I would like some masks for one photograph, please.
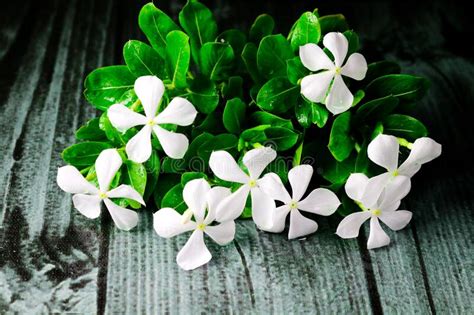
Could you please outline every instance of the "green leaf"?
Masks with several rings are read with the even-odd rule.
[[[243,148],[257,143],[259,144],[263,144],[267,139],[265,132],[266,129],[270,128],[270,125],[260,125],[243,131],[240,136],[239,143],[239,150],[243,149]]]
[[[217,37],[216,42],[231,44],[229,45],[233,48],[234,55],[239,56],[242,52],[247,40],[246,34],[237,29],[231,29],[227,30],[222,33]]]
[[[349,56],[354,53],[358,51],[360,47],[359,40],[359,36],[354,31],[348,30],[343,33],[347,39],[348,41],[348,47],[347,56]]]
[[[254,82],[257,83],[262,81],[263,80],[258,70],[257,63],[257,46],[253,43],[250,43],[250,42],[245,45],[241,55],[243,61],[249,74]]]
[[[350,174],[354,172],[355,163],[355,159],[353,155],[341,162],[336,161],[333,157],[329,152],[324,152],[318,156],[318,166],[322,171],[321,176],[333,184],[337,186],[343,185],[346,181]]]
[[[367,84],[371,82],[377,78],[390,74],[399,74],[401,70],[400,66],[397,63],[389,61],[378,61],[380,62],[375,62],[368,65],[368,69],[366,75],[366,76],[362,82]]]
[[[163,58],[152,48],[146,44],[136,40],[129,40],[125,45],[123,49],[123,53],[124,59],[131,73],[137,77],[149,75],[153,75],[158,77],[161,79],[166,79],[167,75],[165,70]]]
[[[303,65],[299,57],[294,57],[294,58],[287,60],[287,75],[289,80],[292,84],[297,85],[300,79],[301,79],[306,76],[310,73]]]
[[[187,209],[187,206],[184,201],[182,196],[183,192],[183,188],[180,182],[166,192],[161,201],[161,208],[165,208],[169,207],[174,209],[181,214]]]
[[[203,178],[203,179],[207,180],[208,178],[206,174],[202,172],[186,172],[182,174],[181,179],[181,184],[183,188],[188,182],[195,179],[199,179]]]
[[[250,118],[253,122],[258,125],[271,125],[277,127],[277,126],[292,129],[294,129],[292,122],[288,119],[284,119],[280,117],[270,113],[261,111],[258,111],[253,113]]]
[[[139,16],[139,26],[149,41],[152,47],[158,52],[161,57],[165,57],[166,37],[168,33],[174,30],[178,30],[179,28],[169,16],[159,9],[155,7],[153,3],[147,3],[141,10]]]
[[[161,203],[163,198],[168,191],[173,187],[178,184],[180,184],[180,176],[176,174],[161,174],[160,176],[158,185],[156,185],[156,189],[153,192],[153,198],[156,206],[159,210],[161,207]]]
[[[272,172],[277,174],[280,178],[284,184],[288,182],[288,162],[286,158],[280,156],[276,156],[278,157],[267,166],[266,171],[267,173]]]
[[[354,95],[353,104],[352,102],[352,107],[356,106],[365,96],[365,92],[362,90],[357,90],[355,94]]]
[[[275,24],[274,20],[270,15],[266,14],[263,14],[258,16],[252,25],[249,32],[249,38],[253,43],[258,44],[264,37],[272,34]]]
[[[147,181],[147,173],[145,168],[143,164],[135,162],[128,160],[124,163],[125,165],[126,172],[124,172],[124,184],[130,185],[134,189],[143,196],[146,187]],[[141,205],[137,202],[133,200],[128,200],[129,204],[136,209],[140,208]]]
[[[122,133],[115,128],[111,123],[107,115],[107,112],[105,112],[100,116],[99,123],[99,127],[104,131],[107,138],[109,140],[116,146],[125,146],[126,144],[136,133],[133,129],[129,129],[124,133]]]
[[[219,96],[216,87],[215,83],[204,77],[199,76],[194,79],[191,83],[190,87],[188,91],[190,99],[192,103],[197,109],[200,113],[208,114],[214,111],[218,105],[219,101]]]
[[[196,158],[198,149],[205,143],[214,137],[212,134],[205,132],[201,133],[197,136],[197,137],[192,140],[184,157],[184,159],[188,165],[192,168],[193,166],[191,165],[194,159]]]
[[[416,140],[418,138],[427,136],[428,132],[425,126],[418,120],[413,117],[405,115],[398,114],[394,114],[386,117],[383,121],[383,127],[384,133],[407,139],[407,140],[412,141]]]
[[[321,28],[318,19],[316,15],[310,12],[304,12],[301,16],[296,23],[289,37],[292,49],[295,51],[299,49],[299,47],[304,45],[308,43],[313,43],[317,44],[319,42],[321,35]]]
[[[228,81],[228,82],[224,83],[224,84],[221,90],[222,97],[228,100],[234,98],[243,98],[243,78],[239,76],[231,76]]]
[[[367,173],[370,162],[369,161],[367,152],[369,141],[365,140],[362,145],[357,155],[356,161],[355,164],[355,172],[360,173]]]
[[[68,147],[62,153],[62,157],[65,162],[77,168],[82,168],[90,166],[94,164],[96,159],[103,150],[108,149],[112,147],[109,143],[103,142],[90,141],[86,142],[82,142]]]
[[[357,109],[356,114],[354,119],[358,122],[367,121],[375,121],[380,119],[386,116],[392,112],[397,106],[399,102],[397,98],[390,95],[389,96],[372,100],[363,104]]]
[[[166,61],[168,68],[168,72],[172,81],[172,85],[178,88],[183,88],[187,87],[186,78],[189,67],[190,61],[190,51],[189,40],[188,36],[184,33],[180,31],[176,30],[169,33],[166,38]]]
[[[228,132],[235,134],[239,134],[241,130],[241,126],[243,125],[245,117],[246,105],[240,98],[235,98],[228,101],[225,106],[223,114],[223,122],[224,126]]]
[[[219,134],[217,133],[225,132],[225,129],[222,122],[222,113],[220,113],[215,111],[207,115],[202,122],[198,126],[193,128],[192,133],[193,137],[195,137],[201,133],[204,132],[208,132],[214,134]]]
[[[149,159],[144,164],[147,174],[146,186],[144,194],[144,200],[147,201],[154,192],[158,182],[161,167],[161,163],[158,155],[155,150],[152,150],[152,153]]]
[[[217,24],[211,11],[206,6],[195,0],[188,0],[188,1],[179,14],[179,22],[191,39],[191,46],[193,59],[196,64],[199,64],[199,52],[201,48],[205,43],[214,41],[217,34]]]
[[[225,43],[207,43],[202,46],[200,53],[200,60],[201,70],[203,74],[209,78],[214,81],[220,81],[226,78],[233,65],[234,53],[232,48],[229,44]]]
[[[373,81],[367,86],[366,95],[370,96],[370,99],[381,98],[390,95],[399,98],[400,102],[413,102],[424,96],[429,86],[429,81],[424,78],[414,76],[406,74],[392,74],[388,75],[382,76]]]
[[[264,84],[258,93],[257,98],[257,105],[262,109],[274,113],[283,113],[287,111],[295,106],[298,99],[299,93],[299,87],[291,84],[286,77],[277,77],[270,80]]]
[[[297,142],[299,137],[298,133],[290,129],[282,127],[270,127],[264,130],[267,139],[267,143],[271,142],[273,148],[277,151],[285,151],[292,148]]]
[[[339,115],[334,121],[331,130],[328,147],[330,151],[334,157],[337,161],[341,162],[348,158],[354,147],[355,141],[350,137],[351,116],[351,112],[346,112]]]
[[[204,160],[206,164],[209,160],[210,156],[213,151],[222,150],[229,151],[237,146],[238,139],[235,135],[229,134],[220,134],[207,141],[200,146],[198,150],[198,156]]]
[[[294,57],[290,44],[281,34],[276,35],[269,35],[263,38],[259,46],[257,53],[257,65],[260,72],[265,78],[272,78],[280,76],[286,76],[287,72],[286,70],[287,60]]]
[[[127,66],[109,66],[96,69],[87,76],[85,80],[85,88],[84,95],[89,102],[97,108],[103,111],[107,110],[112,105],[118,102],[122,95],[128,90],[133,88],[135,80],[135,78],[130,71]]]
[[[79,128],[75,133],[76,139],[81,140],[94,141],[98,141],[107,139],[106,135],[105,135],[104,131],[99,128],[99,118],[97,117],[90,120],[84,125]]]
[[[326,123],[329,116],[329,112],[327,110],[323,105],[311,102],[305,99],[300,98],[301,101],[295,106],[295,115],[297,119],[301,126],[305,128],[309,128],[312,123],[317,125],[321,129]]]
[[[343,14],[335,14],[333,15],[326,15],[319,18],[319,21],[321,29],[321,33],[324,35],[330,32],[344,32],[349,29],[349,26]]]

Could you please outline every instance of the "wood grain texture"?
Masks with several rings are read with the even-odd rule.
[[[97,265],[98,247],[97,240],[98,226],[79,215],[72,209],[70,197],[56,188],[56,168],[63,164],[59,153],[74,140],[74,131],[79,124],[96,113],[82,100],[82,83],[86,68],[99,66],[102,62],[107,25],[92,24],[94,15],[86,14],[92,5],[91,1],[72,1],[67,3],[32,7],[28,18],[38,17],[36,28],[29,40],[31,47],[23,58],[15,83],[11,87],[6,103],[2,107],[2,130],[9,130],[2,142],[2,224],[0,232],[0,264],[2,268],[0,275],[0,312],[38,313],[57,312],[83,312],[92,313],[96,311],[97,288]],[[65,14],[54,14],[56,9]]]

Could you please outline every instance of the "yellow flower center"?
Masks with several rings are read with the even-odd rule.
[[[338,75],[340,75],[342,70],[341,67],[336,67],[335,69],[335,73]]]
[[[398,169],[392,172],[392,176],[395,177],[399,175]]]
[[[250,187],[251,188],[256,187],[257,183],[256,184],[256,180],[251,179],[248,183],[248,184]]]
[[[201,231],[205,231],[204,230],[206,226],[204,223],[201,223],[197,225],[197,229]]]
[[[381,210],[379,209],[374,209],[376,210],[372,210],[371,213],[376,216],[379,216],[381,214]]]
[[[295,201],[291,201],[289,204],[290,209],[297,209],[298,203]]]
[[[150,119],[147,123],[148,126],[154,126],[155,124],[154,120],[152,119]]]
[[[102,200],[103,199],[107,198],[107,194],[105,192],[101,192],[100,190],[99,195],[99,196]]]

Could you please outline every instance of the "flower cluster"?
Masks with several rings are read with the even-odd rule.
[[[129,230],[138,224],[138,211],[143,206],[155,209],[154,228],[157,234],[167,238],[193,230],[189,240],[177,256],[178,265],[187,271],[206,264],[212,257],[204,242],[205,234],[221,246],[231,242],[235,234],[235,220],[252,218],[258,228],[266,232],[282,233],[288,224],[288,239],[304,237],[318,231],[317,216],[345,215],[335,233],[343,238],[357,237],[362,223],[371,219],[368,249],[388,245],[389,238],[382,229],[379,220],[393,230],[403,229],[412,218],[411,212],[397,209],[411,187],[411,177],[426,163],[440,155],[442,147],[428,136],[427,128],[417,119],[407,114],[428,90],[427,79],[401,73],[400,65],[389,61],[368,62],[359,51],[359,39],[341,15],[320,16],[317,10],[303,13],[286,35],[274,34],[275,21],[267,14],[259,15],[248,31],[229,29],[219,33],[212,12],[197,0],[189,0],[179,14],[179,24],[151,3],[143,6],[138,21],[149,43],[133,40],[126,43],[123,50],[125,65],[109,66],[95,70],[86,77],[84,95],[90,103],[102,113],[79,128],[76,133],[77,143],[65,149],[62,156],[67,165],[58,169],[57,182],[60,188],[73,194],[73,207],[92,220],[101,214],[102,201],[118,229]],[[409,152],[408,157],[399,166],[398,157]],[[341,206],[340,200],[354,200]]]

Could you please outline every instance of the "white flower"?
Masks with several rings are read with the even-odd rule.
[[[369,144],[367,152],[369,159],[376,164],[386,169],[388,171],[370,179],[367,185],[367,189],[362,197],[362,201],[366,204],[374,204],[379,197],[386,186],[396,185],[400,184],[409,185],[411,177],[420,170],[422,164],[426,163],[438,157],[441,153],[442,146],[431,139],[426,137],[418,138],[411,146],[411,151],[407,159],[398,167],[399,143],[397,138],[393,136],[380,134]],[[396,180],[401,177],[406,177],[408,180]]]
[[[182,216],[172,208],[165,208],[161,209],[154,214],[154,228],[157,234],[162,237],[169,238],[194,229],[194,231],[187,242],[177,255],[177,262],[180,267],[186,270],[191,270],[203,265],[210,261],[212,257],[204,242],[204,233],[211,237],[214,241],[220,245],[224,245],[230,242],[234,239],[235,231],[235,225],[234,221],[222,221],[216,213],[216,208],[223,198],[230,195],[230,189],[222,187],[215,187],[211,189],[208,183],[203,179],[195,179],[186,184],[183,191],[183,197],[185,202],[189,208]],[[216,225],[211,225],[215,220],[223,223]],[[191,221],[191,216],[194,216],[194,221]]]
[[[131,186],[122,184],[116,188],[109,190],[110,185],[112,180],[122,164],[122,160],[118,152],[114,149],[108,149],[101,152],[95,163],[95,167],[99,188],[96,188],[92,183],[88,182],[76,168],[72,166],[66,166],[58,168],[57,183],[60,188],[66,192],[74,194],[73,199],[74,207],[85,216],[92,219],[97,218],[100,214],[102,200],[103,201],[117,227],[123,230],[129,230],[136,226],[138,221],[138,216],[136,212],[116,205],[110,198],[125,198],[134,200],[144,205],[146,205],[141,195],[134,189]]]
[[[351,54],[343,66],[348,50],[348,41],[342,33],[332,32],[324,36],[323,42],[324,46],[331,52],[334,57],[334,63],[320,47],[315,44],[310,43],[300,47],[299,53],[301,61],[305,67],[312,71],[317,73],[309,75],[303,78],[301,82],[301,93],[308,99],[313,102],[322,103],[326,105],[327,109],[335,115],[344,112],[349,109],[352,105],[354,97],[344,82],[342,75],[357,80],[361,80],[365,77],[367,70],[367,63],[364,57],[358,53]]]
[[[390,238],[383,230],[380,224],[379,219],[392,230],[397,231],[404,228],[410,222],[412,215],[411,211],[401,210],[397,210],[400,205],[400,200],[409,192],[410,188],[409,184],[400,186],[405,189],[391,189],[387,187],[376,204],[368,206],[362,203],[361,198],[367,185],[369,179],[363,174],[357,173],[350,176],[345,185],[345,189],[348,196],[359,204],[363,211],[350,214],[341,221],[337,229],[336,234],[343,238],[354,238],[358,236],[361,225],[370,218],[370,232],[367,245],[368,249],[372,249],[388,245],[390,242]]]
[[[244,209],[249,193],[251,194],[252,206],[252,216],[255,223],[260,229],[269,229],[272,225],[272,214],[275,209],[275,203],[273,199],[262,191],[259,186],[259,178],[264,170],[276,157],[276,151],[268,147],[263,147],[248,151],[244,156],[242,161],[249,173],[249,175],[242,170],[231,155],[225,151],[216,151],[212,153],[209,161],[209,165],[214,174],[219,178],[226,181],[244,184],[240,188],[222,201],[217,210],[220,216],[224,220],[234,220],[239,217]]]
[[[317,214],[319,215],[328,216],[334,213],[340,204],[340,202],[336,195],[330,190],[322,188],[315,189],[305,198],[301,200],[307,189],[313,173],[313,168],[309,165],[300,165],[291,169],[288,174],[288,178],[292,189],[292,197],[285,188],[280,178],[277,174],[273,173],[266,174],[260,181],[260,186],[262,190],[276,200],[283,202],[285,204],[276,208],[273,220],[273,227],[267,231],[278,233],[284,231],[286,217],[290,212],[290,224],[288,238],[292,239],[301,237],[315,232],[319,228],[316,222],[307,218],[301,214],[299,210]]]
[[[182,158],[188,149],[189,142],[185,135],[172,132],[160,127],[161,124],[173,124],[183,126],[187,126],[193,123],[196,116],[197,112],[193,105],[186,99],[179,97],[174,98],[162,112],[157,115],[157,110],[165,90],[163,83],[160,79],[154,76],[141,76],[135,82],[134,89],[145,111],[145,115],[140,114],[133,111],[121,104],[114,104],[108,110],[108,116],[113,126],[122,132],[136,126],[144,126],[134,137],[130,139],[126,146],[126,151],[129,159],[135,162],[140,163],[144,162],[150,158],[152,148],[151,141],[152,131],[155,133],[165,153],[170,157],[176,159]]]

